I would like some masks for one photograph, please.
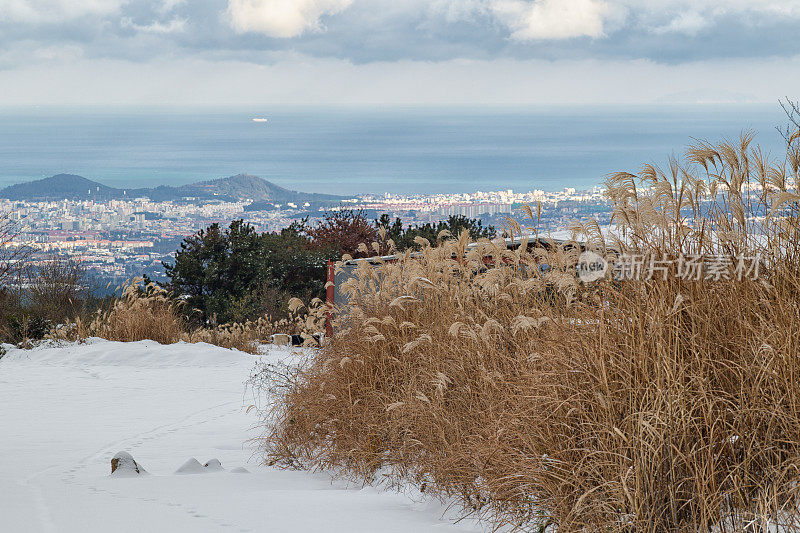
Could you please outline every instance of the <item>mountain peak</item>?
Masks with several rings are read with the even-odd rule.
[[[200,183],[217,183],[221,182],[238,183],[244,183],[267,182],[264,179],[257,176],[242,173],[231,176],[212,179],[199,182]]]

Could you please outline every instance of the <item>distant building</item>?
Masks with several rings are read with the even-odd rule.
[[[451,205],[442,207],[437,209],[437,213],[444,216],[459,215],[463,215],[469,218],[475,218],[483,214],[494,215],[504,213],[512,213],[513,209],[512,204],[499,204],[481,203],[479,204]]]

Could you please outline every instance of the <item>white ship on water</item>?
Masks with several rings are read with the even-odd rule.
[[[260,123],[264,123],[268,122],[268,118],[256,117],[251,119],[254,122]]]

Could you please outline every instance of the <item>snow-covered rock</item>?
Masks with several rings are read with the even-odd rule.
[[[111,460],[111,475],[117,477],[130,477],[145,474],[147,474],[146,470],[138,464],[130,454],[124,451],[119,451]]]

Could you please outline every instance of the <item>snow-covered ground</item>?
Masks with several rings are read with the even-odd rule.
[[[328,475],[263,467],[250,439],[258,435],[254,411],[245,412],[252,399],[244,385],[258,358],[253,356],[204,344],[161,345],[150,341],[123,343],[91,340],[87,343],[22,350],[11,348],[0,361],[0,532],[90,532],[345,531],[481,531],[481,527],[470,519],[455,523],[441,504],[406,495],[332,481]],[[150,474],[130,477],[109,476],[111,458],[121,450],[129,453]],[[221,460],[223,470],[199,469],[189,464],[187,473],[174,473],[193,457],[204,463],[213,458]],[[272,361],[292,359],[290,350],[273,348],[262,357]]]

